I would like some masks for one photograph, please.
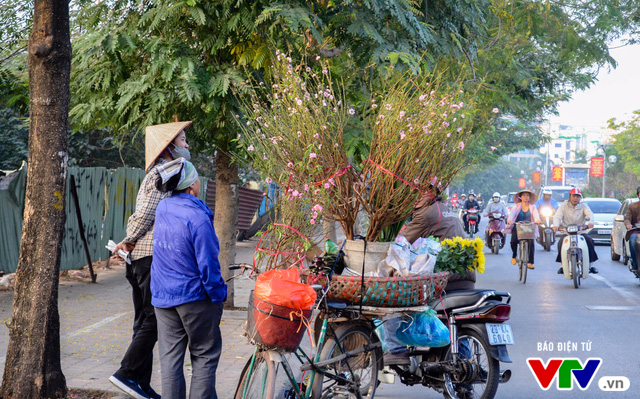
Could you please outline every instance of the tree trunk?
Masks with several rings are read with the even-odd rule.
[[[228,268],[229,265],[235,263],[236,250],[238,191],[237,187],[238,179],[238,170],[237,163],[233,162],[224,148],[219,148],[217,152],[216,161],[216,195],[214,225],[217,237],[219,238],[220,250],[219,259],[222,271],[222,275],[225,280],[233,274]],[[232,308],[234,305],[234,280],[228,281],[228,296],[225,304],[225,308]]]
[[[68,155],[68,119],[71,48],[69,32],[69,12],[67,0],[35,0],[32,32],[29,40],[28,51],[30,98],[29,160],[23,226],[10,331],[10,336],[0,398],[50,398],[66,396],[66,382],[60,366],[60,340],[58,302],[58,290],[61,244],[65,219],[65,191]]]

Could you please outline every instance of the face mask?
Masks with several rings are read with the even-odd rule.
[[[186,148],[181,147],[173,145],[174,149],[170,150],[171,154],[174,159],[177,159],[181,157],[188,161],[190,160],[190,153],[188,149]]]
[[[497,203],[499,202],[499,198],[498,197],[494,197],[493,200],[496,204]]]

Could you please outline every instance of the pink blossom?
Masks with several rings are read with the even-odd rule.
[[[372,108],[374,109],[377,108],[377,104],[372,104]]]
[[[381,114],[379,116],[380,119],[384,119],[385,117],[385,115]]]
[[[271,184],[272,183],[272,179],[269,177],[268,176],[265,180],[265,181],[267,184]]]
[[[317,133],[316,133],[312,136],[317,139],[318,137],[319,139],[319,134]]]
[[[302,134],[301,131],[297,131],[297,136],[300,137],[301,137]]]
[[[386,104],[385,107],[387,110],[391,110],[392,109],[392,105],[390,104]]]
[[[354,115],[355,114],[355,110],[352,108],[350,108],[348,112],[350,115]]]
[[[315,211],[314,210],[311,214],[312,218],[315,219],[318,217],[318,213]]]
[[[314,225],[315,223],[315,219],[311,219],[310,222],[310,224]]]
[[[324,183],[324,188],[326,189],[328,189],[332,186],[328,183]]]
[[[320,191],[320,189],[315,189],[314,191],[314,195],[318,195]]]
[[[316,56],[316,61],[320,60],[322,58],[320,56]]]
[[[251,145],[246,149],[249,151],[253,151],[254,150],[254,146],[252,145]]]
[[[491,147],[491,151],[493,151],[497,149],[497,147],[491,146],[490,149]]]
[[[288,162],[287,166],[290,168],[293,168],[294,166],[295,165],[291,162]]]
[[[497,114],[499,111],[499,109],[498,108],[494,108],[493,107],[492,112]]]
[[[294,197],[297,197],[301,194],[296,190],[295,189],[292,193],[293,198]]]
[[[312,209],[319,212],[323,211],[323,207],[321,205],[317,204],[312,208]]]
[[[405,111],[402,111],[399,113],[400,117],[404,117],[405,115]]]
[[[400,132],[400,139],[404,139],[406,136],[404,131],[402,129]]]
[[[327,69],[323,69],[322,72],[323,74],[327,74],[328,72],[328,70]]]
[[[309,157],[312,159],[316,158],[317,156],[317,154],[315,153],[310,153]]]
[[[448,127],[451,125],[446,121],[444,123],[443,121],[443,125],[446,127]]]
[[[447,137],[450,137],[451,133],[447,133]]]
[[[413,182],[415,182],[413,183],[417,185],[421,183],[420,182],[419,179],[416,178],[416,180],[415,178]]]
[[[303,102],[301,101],[303,100],[298,99],[296,102],[298,106],[301,106]]]
[[[304,188],[305,191],[309,191],[309,186],[310,185],[306,184],[305,183]]]
[[[461,141],[460,143],[459,141],[458,148],[461,150],[463,150],[465,145],[464,142]]]
[[[458,128],[457,131],[457,132],[461,132],[462,130],[462,128]]]

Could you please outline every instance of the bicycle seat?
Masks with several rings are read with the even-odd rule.
[[[462,290],[452,291],[448,293],[444,293],[441,302],[440,298],[436,298],[428,304],[437,312],[443,311],[443,303],[444,305],[444,309],[449,310],[453,308],[458,308],[472,305],[478,302],[485,294],[494,292],[493,290],[481,289],[475,289],[471,290]]]

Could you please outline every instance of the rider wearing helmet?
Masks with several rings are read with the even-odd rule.
[[[478,203],[475,199],[475,195],[472,189],[469,193],[467,201],[463,204],[463,209],[467,210],[472,209],[476,209],[480,212],[480,207]],[[465,227],[465,232],[469,233],[468,219],[467,214],[463,214],[463,220]],[[476,225],[474,234],[478,232],[478,227],[482,218],[479,213]]]
[[[552,192],[550,189],[546,188],[542,191],[542,198],[539,199],[535,204],[536,208],[540,211],[542,207],[545,207],[552,206],[555,212],[557,210],[559,206],[556,200],[551,197],[552,196]]]
[[[539,212],[542,217],[544,208],[550,208],[554,211],[551,214],[553,215],[559,206],[556,200],[552,198],[552,192],[550,188],[545,188],[542,192],[542,198],[538,199],[535,205]],[[539,240],[544,234],[544,227],[541,225],[539,225]]]
[[[460,208],[464,208],[464,206],[466,202],[467,198],[466,194],[462,193],[460,197],[460,199],[459,204]]]
[[[631,230],[636,224],[640,223],[640,201],[638,201],[630,204],[624,218],[624,223],[627,228],[627,230]],[[639,236],[637,232],[630,235],[629,238],[632,266],[632,270],[638,270],[638,265],[636,259],[636,247],[635,243]],[[637,197],[640,198],[640,185],[637,188]]]
[[[562,203],[558,208],[554,216],[553,223],[554,223],[553,230],[557,231],[559,227],[565,227],[569,225],[586,225],[589,229],[595,227],[591,221],[595,219],[592,211],[586,203],[581,201],[582,197],[581,189],[573,188],[570,192],[570,198]],[[594,243],[592,238],[587,234],[582,235],[588,245],[589,259],[590,264],[598,260],[597,254],[594,248]],[[561,262],[561,250],[563,242],[563,236],[558,239],[558,254],[555,262]],[[588,269],[590,273],[598,273],[598,270],[592,266]],[[563,274],[562,266],[557,274]],[[586,218],[589,218],[588,224]]]
[[[489,213],[498,212],[502,213],[505,217],[508,213],[505,205],[501,201],[500,192],[494,192],[492,196],[492,200],[487,204],[484,212],[484,216],[487,216]]]

